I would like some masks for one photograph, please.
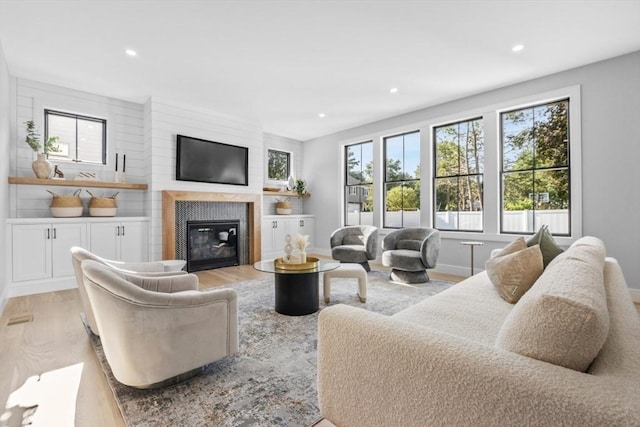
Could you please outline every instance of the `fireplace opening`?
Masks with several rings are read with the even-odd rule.
[[[239,220],[224,220],[216,221],[206,220],[204,221],[187,221],[187,270],[188,272],[231,266],[239,265],[238,237],[239,225]]]

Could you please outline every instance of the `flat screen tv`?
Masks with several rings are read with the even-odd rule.
[[[195,138],[177,134],[176,180],[238,185],[248,186],[248,148]]]

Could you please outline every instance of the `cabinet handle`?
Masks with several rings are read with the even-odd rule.
[[[116,236],[120,236],[120,226],[117,226],[116,229]]]
[[[56,232],[56,228],[53,228],[53,239],[56,239],[57,237]]]
[[[51,229],[47,228],[47,232],[46,239],[49,240],[50,238],[50,230]]]
[[[125,236],[125,226],[122,226],[122,230],[121,235],[124,236]]]

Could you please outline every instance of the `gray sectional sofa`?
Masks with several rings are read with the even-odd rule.
[[[322,415],[337,426],[406,426],[463,425],[484,426],[507,425],[579,425],[583,426],[640,425],[640,317],[633,304],[620,267],[614,258],[607,258],[601,240],[585,236],[549,264],[530,290],[514,305],[501,298],[484,271],[391,317],[344,305],[337,305],[323,310],[319,316],[318,355],[318,397]]]

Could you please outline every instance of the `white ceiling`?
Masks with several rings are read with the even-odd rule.
[[[634,51],[640,50],[640,0],[466,0],[382,1],[331,0],[139,1],[90,0],[60,1],[0,0],[0,37],[11,75],[141,103],[150,96],[259,122],[264,131],[304,141],[355,126]],[[513,54],[511,47],[521,42],[525,50]],[[138,57],[124,55],[127,48],[136,49]],[[398,94],[389,94],[390,87],[398,87]]]

